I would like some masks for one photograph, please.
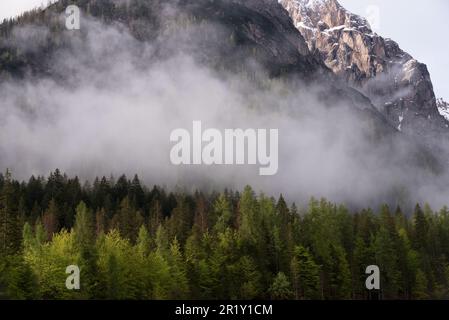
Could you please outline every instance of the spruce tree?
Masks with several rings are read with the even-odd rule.
[[[2,256],[16,253],[20,249],[22,228],[19,221],[17,203],[17,194],[14,187],[10,172],[6,171],[4,178],[3,185],[0,191],[0,256]]]

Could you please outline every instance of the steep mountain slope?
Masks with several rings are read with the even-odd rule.
[[[397,43],[390,39],[385,39],[372,31],[366,19],[351,13],[341,6],[337,0],[279,0],[291,16],[297,28],[305,38],[311,51],[318,50],[324,62],[334,73],[343,78],[350,84],[365,94],[388,119],[392,125],[405,133],[426,138],[427,142],[431,142],[436,136],[447,140],[449,136],[449,123],[439,114],[432,85],[427,67],[402,50]]]
[[[202,58],[204,62],[215,63],[214,59],[219,58],[221,63],[229,67],[237,68],[247,59],[251,57],[270,71],[271,75],[290,73],[300,73],[304,77],[310,78],[322,68],[321,62],[309,51],[306,43],[291,23],[287,13],[277,3],[270,0],[257,1],[259,0],[239,1],[217,0],[212,1],[204,0],[193,1],[189,0],[156,0],[152,1],[142,0],[123,1],[117,0],[83,0],[73,1],[61,0],[44,10],[28,13],[16,20],[4,23],[0,28],[0,32],[3,36],[2,47],[2,71],[12,71],[15,75],[23,74],[25,70],[40,73],[45,72],[52,64],[46,60],[52,57],[53,52],[69,44],[67,39],[74,35],[64,29],[63,13],[66,7],[71,4],[76,4],[81,8],[82,12],[107,24],[115,25],[121,23],[139,40],[156,43],[165,40],[176,32],[183,34],[184,38],[179,38],[179,46]],[[33,52],[17,50],[19,44],[4,39],[16,35],[13,28],[27,25],[49,27],[49,33],[45,38],[28,39],[36,44]],[[157,52],[161,57],[175,52]],[[39,60],[31,54],[39,54]],[[195,31],[192,26],[199,26]],[[192,43],[188,44],[187,37]]]
[[[56,167],[89,176],[120,171],[148,173],[146,180],[208,187],[218,182],[227,187],[251,181],[262,190],[324,196],[356,205],[386,201],[396,205],[399,198],[428,199],[429,187],[415,197],[415,191],[422,181],[433,186],[433,179],[444,171],[439,158],[418,140],[408,135],[410,114],[405,115],[400,127],[377,103],[364,89],[375,72],[362,63],[357,69],[367,73],[348,82],[323,59],[323,53],[311,46],[310,38],[297,29],[285,8],[275,0],[61,0],[44,10],[38,10],[0,25],[0,94],[4,99],[0,105],[0,129],[5,133],[0,138],[0,169],[12,168],[29,177],[29,171],[43,173]],[[174,169],[168,159],[170,129],[190,127],[192,120],[203,120],[209,127],[229,127],[280,128],[279,174],[271,180],[259,180],[248,168],[202,168],[185,174]],[[65,30],[64,9],[70,4],[77,4],[82,10],[81,30],[76,31]],[[354,63],[361,59],[354,53]]]
[[[151,56],[139,57],[147,60],[165,59],[181,52],[186,52],[196,58],[198,62],[216,69],[246,74],[256,82],[263,82],[265,78],[276,78],[300,80],[306,85],[317,85],[322,93],[318,95],[324,104],[332,105],[339,101],[352,106],[373,121],[377,131],[386,135],[395,134],[395,128],[388,124],[383,115],[361,94],[336,78],[315,53],[311,52],[304,38],[294,26],[288,14],[278,2],[271,0],[194,0],[135,0],[131,1],[109,0],[61,0],[44,10],[37,10],[0,25],[0,76],[4,79],[47,76],[65,81],[68,70],[62,69],[55,62],[61,50],[76,52],[80,43],[72,39],[84,40],[86,30],[82,28],[79,34],[64,29],[63,15],[66,7],[71,4],[77,4],[86,16],[98,19],[103,23],[116,26],[125,26],[134,37],[140,41],[152,44],[155,49]],[[36,34],[38,29],[44,29],[43,33]]]

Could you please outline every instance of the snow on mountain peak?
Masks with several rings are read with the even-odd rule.
[[[301,5],[308,8],[314,8],[322,6],[327,2],[334,1],[332,0],[298,0],[297,2]]]
[[[449,121],[449,103],[445,102],[444,100],[440,98],[441,99],[437,99],[437,104],[439,112],[439,113]]]
[[[287,10],[295,25],[306,41],[311,52],[318,52],[324,64],[338,76],[344,79],[370,99],[375,106],[384,114],[395,127],[404,132],[414,133],[418,135],[424,135],[429,126],[433,129],[427,131],[441,130],[448,133],[447,129],[449,124],[440,114],[445,115],[449,120],[449,108],[446,104],[438,109],[427,67],[402,50],[397,43],[390,39],[385,39],[374,32],[365,18],[350,12],[340,5],[337,0],[279,0],[280,4]]]
[[[310,29],[322,32],[331,32],[338,31],[341,29],[346,32],[353,31],[358,31],[369,35],[373,35],[373,32],[368,22],[365,18],[359,16],[351,13],[341,6],[337,0],[278,0],[292,15],[296,25]]]

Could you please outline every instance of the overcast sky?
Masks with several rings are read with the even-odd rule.
[[[35,8],[44,4],[47,4],[47,0],[0,0],[0,20],[2,20],[9,17],[18,15],[22,12]]]
[[[449,43],[448,39],[449,27],[449,0],[443,0],[368,0],[340,0],[341,4],[351,11],[365,16],[370,16],[374,22],[376,31],[382,36],[389,37],[399,43],[402,48],[420,61],[427,64],[433,81],[437,97],[443,97],[449,102]],[[24,11],[46,4],[48,0],[0,0],[0,21],[4,18],[14,16]]]
[[[427,64],[433,83],[437,97],[442,97],[449,102],[449,43],[448,39],[449,27],[449,0],[430,0],[426,1],[420,0],[339,0],[342,5],[352,12],[365,16],[373,16],[377,23],[375,31],[382,36],[391,38],[399,43],[400,47],[409,53],[421,62]],[[379,12],[379,16],[375,18],[377,10]]]

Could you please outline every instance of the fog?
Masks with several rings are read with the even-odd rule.
[[[448,203],[447,180],[441,174],[437,176],[415,165],[408,148],[399,135],[389,143],[374,143],[367,133],[368,122],[362,120],[353,108],[336,99],[332,108],[323,105],[320,98],[322,88],[309,86],[297,80],[289,83],[279,80],[268,81],[263,89],[244,76],[224,71],[219,72],[195,60],[194,30],[185,30],[180,34],[151,43],[142,43],[136,40],[121,25],[107,26],[96,21],[84,19],[82,26],[85,37],[72,36],[70,50],[60,50],[53,56],[53,67],[64,80],[54,77],[29,77],[24,80],[4,80],[0,85],[0,170],[10,168],[15,178],[27,180],[31,175],[47,175],[57,167],[71,176],[75,175],[92,181],[96,176],[138,175],[148,185],[159,184],[171,188],[179,186],[189,189],[220,190],[225,187],[239,189],[249,184],[257,191],[276,196],[282,193],[290,200],[305,201],[311,196],[326,197],[331,200],[361,206],[370,206],[384,201],[393,204],[412,205],[418,201],[426,201],[438,208]],[[170,161],[170,133],[179,127],[192,131],[192,121],[200,120],[205,128],[279,129],[279,172],[274,176],[259,176],[259,165],[205,166],[173,166]],[[45,28],[29,26],[14,31],[12,41],[20,44],[21,50],[37,50],[39,41],[51,35]],[[163,58],[155,58],[156,49],[160,50],[162,46],[169,54]],[[221,26],[214,26],[216,33],[220,32]]]

